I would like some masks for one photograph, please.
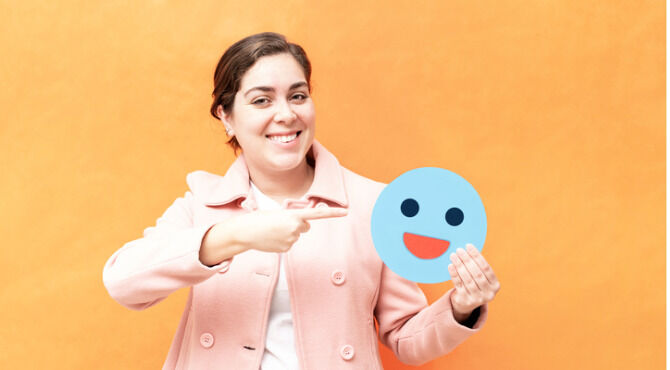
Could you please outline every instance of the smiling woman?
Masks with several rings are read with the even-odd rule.
[[[124,306],[138,311],[156,304],[176,290],[188,286],[190,295],[163,369],[229,368],[234,369],[381,369],[376,336],[404,363],[418,365],[447,353],[484,325],[488,305],[499,285],[483,300],[477,300],[465,290],[482,285],[480,277],[495,278],[482,256],[471,250],[454,257],[458,286],[430,305],[417,285],[396,275],[382,263],[374,248],[370,231],[372,208],[384,185],[358,175],[342,167],[334,156],[315,139],[315,109],[310,93],[311,66],[303,49],[275,33],[261,33],[238,41],[225,52],[216,68],[211,113],[225,125],[231,146],[242,153],[223,176],[196,170],[187,176],[189,190],[164,212],[155,225],[146,229],[142,238],[127,243],[107,260],[102,277],[110,295]]]

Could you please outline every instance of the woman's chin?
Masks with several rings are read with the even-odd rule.
[[[309,148],[304,148],[300,147],[293,151],[275,151],[271,154],[265,157],[269,160],[268,161],[270,166],[274,171],[290,171],[300,167],[306,160],[306,156]]]
[[[299,157],[294,155],[293,158],[276,158],[270,163],[268,167],[274,172],[289,172],[298,169],[306,160],[305,156]]]

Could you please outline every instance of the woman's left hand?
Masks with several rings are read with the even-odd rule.
[[[457,251],[450,256],[452,263],[448,267],[449,272],[455,285],[456,290],[451,296],[451,300],[454,316],[457,321],[462,322],[468,318],[474,309],[487,303],[493,300],[496,294],[500,289],[500,285],[492,269],[488,263],[475,247],[468,243],[465,250],[458,248]]]

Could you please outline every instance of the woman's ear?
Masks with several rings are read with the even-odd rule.
[[[230,117],[230,115],[225,113],[222,107],[222,105],[218,105],[217,109],[216,111],[217,115],[224,125],[226,132],[227,136],[233,136],[234,132],[232,128]]]

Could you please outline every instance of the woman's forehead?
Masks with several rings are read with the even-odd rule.
[[[291,54],[283,53],[270,56],[266,56],[259,59],[256,62],[244,75],[241,81],[240,90],[243,92],[251,88],[259,86],[273,87],[277,89],[282,88],[288,89],[297,82],[306,82],[302,68]]]

